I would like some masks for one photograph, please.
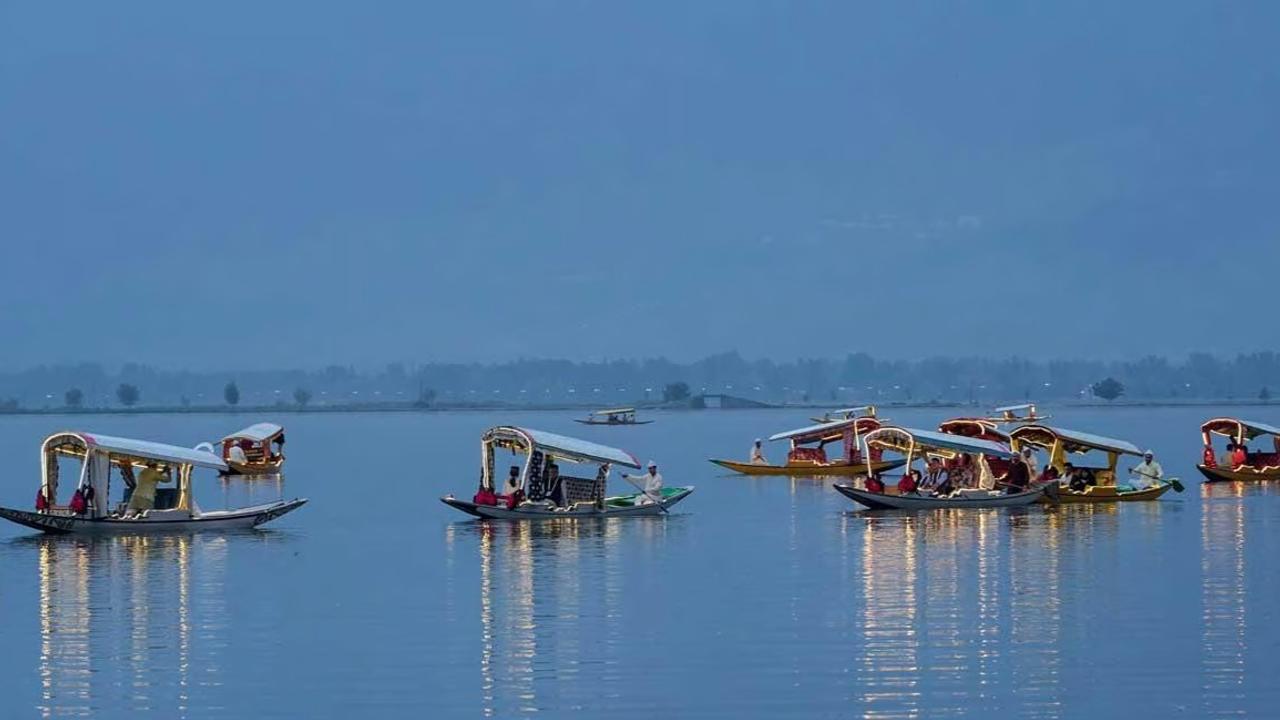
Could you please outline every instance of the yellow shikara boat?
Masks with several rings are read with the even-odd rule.
[[[810,420],[815,423],[831,423],[863,417],[875,418],[877,415],[877,408],[873,405],[865,405],[849,408],[845,408],[829,411],[820,416],[811,417]]]
[[[871,415],[822,423],[776,434],[770,437],[770,441],[789,440],[791,445],[785,465],[759,464],[712,458],[710,462],[738,473],[754,476],[853,476],[867,472],[868,463],[859,450],[860,435],[880,427],[880,421]],[[903,460],[881,460],[877,451],[875,457],[869,458],[872,471],[879,472],[893,469],[905,464]],[[828,460],[824,446],[838,441],[842,443],[843,453],[839,459]]]
[[[1230,482],[1280,480],[1280,428],[1264,423],[1233,418],[1214,418],[1204,423],[1201,427],[1204,449],[1201,463],[1197,467],[1208,482]],[[1233,444],[1245,447],[1247,442],[1261,436],[1271,436],[1275,452],[1269,453],[1246,452],[1245,462],[1237,465],[1231,460],[1227,451],[1215,457],[1211,441],[1214,434],[1228,437]]]
[[[1049,466],[1056,474],[1048,481],[1058,483],[1058,491],[1052,501],[1062,504],[1106,503],[1156,500],[1171,488],[1181,492],[1181,485],[1176,478],[1157,480],[1146,488],[1133,488],[1116,485],[1116,473],[1119,456],[1124,455],[1142,457],[1144,452],[1130,442],[1078,431],[1036,424],[1022,426],[1011,431],[1010,438],[1014,451],[1020,451],[1025,447],[1045,448],[1049,453]],[[1085,454],[1095,450],[1105,454],[1107,465],[1100,467],[1076,466],[1067,460],[1068,453]]]

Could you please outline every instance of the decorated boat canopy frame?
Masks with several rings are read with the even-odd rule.
[[[75,431],[63,431],[49,436],[42,442],[42,452],[83,458],[93,452],[106,452],[114,459],[124,458],[138,462],[154,462],[178,466],[188,465],[218,470],[227,470],[229,466],[213,453],[160,443]]]
[[[501,426],[488,429],[482,439],[484,448],[496,448],[510,449],[528,454],[536,450],[563,460],[574,462],[594,462],[604,464],[620,465],[636,469],[641,467],[639,461],[627,451],[592,442],[534,429],[511,426]]]
[[[816,443],[825,444],[843,439],[846,431],[852,431],[856,437],[872,431],[881,427],[882,423],[873,416],[863,416],[808,426],[778,433],[769,437],[769,441],[789,440],[794,444]]]
[[[1044,448],[1051,448],[1059,443],[1065,452],[1080,454],[1095,450],[1124,455],[1143,456],[1143,451],[1128,441],[1067,429],[1036,424],[1022,426],[1011,431],[1010,436],[1015,448],[1024,443]]]
[[[984,455],[991,457],[1009,459],[1016,456],[1007,445],[986,440],[919,429],[894,426],[884,426],[867,434],[863,439],[869,454],[869,450],[874,447],[907,455],[932,455],[949,459],[961,454]]]
[[[1206,445],[1210,445],[1210,438],[1212,434],[1222,435],[1231,438],[1236,442],[1241,443],[1261,436],[1268,435],[1280,438],[1280,427],[1254,421],[1223,417],[1209,420],[1201,426],[1202,434]]]
[[[939,431],[944,433],[999,442],[1008,443],[1009,439],[1008,434],[1000,430],[998,422],[989,418],[961,417],[943,421],[939,426]]]

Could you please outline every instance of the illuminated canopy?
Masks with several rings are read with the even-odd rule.
[[[283,433],[283,428],[277,424],[263,422],[255,424],[240,430],[223,438],[223,441],[238,439],[245,439],[259,443],[263,443],[273,439],[278,435]]]
[[[1013,430],[1010,435],[1015,440],[1043,447],[1051,447],[1055,441],[1061,441],[1066,452],[1083,453],[1093,449],[1138,456],[1143,455],[1143,451],[1131,443],[1126,441],[1079,431],[1041,425],[1026,425]]]
[[[873,445],[897,451],[905,451],[913,449],[939,449],[972,454],[980,454],[1000,458],[1012,458],[1016,455],[1005,445],[987,440],[926,430],[893,426],[886,426],[872,432],[866,436],[865,441],[869,447]]]
[[[1280,427],[1254,421],[1231,418],[1216,418],[1206,422],[1202,426],[1202,432],[1222,435],[1239,439],[1252,439],[1264,435],[1280,436]]]
[[[877,419],[870,417],[856,417],[813,425],[787,431],[770,436],[769,440],[774,441],[788,439],[798,443],[811,442],[829,442],[842,438],[846,429],[852,429],[859,433],[865,433],[880,427],[880,423]]]
[[[641,467],[639,461],[627,451],[583,440],[544,431],[511,426],[498,426],[487,431],[484,437],[485,444],[496,443],[509,446],[515,445],[527,451],[537,449],[560,458],[577,462],[594,462],[615,464],[637,469]]]
[[[189,465],[225,471],[229,467],[217,456],[208,452],[159,443],[76,431],[67,431],[54,434],[45,439],[43,446],[47,449],[73,454],[82,456],[94,451],[104,451],[142,460],[154,460],[175,465]]]

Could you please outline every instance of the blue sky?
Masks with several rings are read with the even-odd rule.
[[[860,350],[891,358],[954,354],[1096,357],[1276,349],[1280,327],[1256,313],[1274,303],[1270,268],[1280,267],[1280,223],[1272,201],[1279,174],[1280,66],[1273,58],[1280,6],[1264,3],[1125,2],[1117,7],[1002,3],[378,3],[65,4],[9,2],[0,7],[0,232],[8,260],[0,268],[0,367],[85,360],[200,368],[376,364],[396,360],[496,360],[523,356],[584,358],[665,355],[682,360],[732,348],[754,357],[832,356]]]

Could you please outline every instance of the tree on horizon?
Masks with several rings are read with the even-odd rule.
[[[140,391],[138,387],[132,384],[126,383],[122,383],[117,387],[116,394],[117,398],[121,405],[130,408],[136,405],[140,399]]]
[[[83,403],[83,391],[78,388],[74,387],[64,393],[64,402],[67,407],[79,409]]]
[[[240,392],[235,382],[231,381],[226,384],[223,394],[226,404],[233,406],[238,405],[240,398]]]
[[[1108,377],[1103,380],[1094,384],[1091,388],[1094,395],[1110,402],[1125,394],[1125,386],[1114,378]]]
[[[293,395],[295,401],[298,406],[303,407],[307,406],[313,395],[307,390],[301,387],[299,387],[294,390]]]

